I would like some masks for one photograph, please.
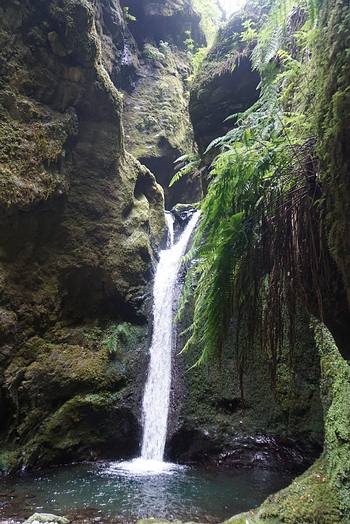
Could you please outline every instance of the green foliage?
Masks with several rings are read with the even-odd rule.
[[[174,163],[178,165],[178,170],[170,182],[168,187],[171,187],[184,176],[195,173],[198,169],[200,164],[200,157],[196,154],[193,153],[180,156]]]
[[[135,326],[129,323],[125,322],[124,323],[113,325],[107,330],[105,337],[103,341],[104,344],[108,350],[110,356],[114,358],[122,358],[125,351],[128,347],[135,337]]]
[[[166,56],[170,55],[172,51],[171,50],[170,44],[166,41],[162,41],[162,39],[159,43],[159,51],[165,56]]]
[[[255,24],[252,20],[248,20],[243,23],[244,30],[245,29],[241,34],[241,38],[242,42],[246,42],[249,43],[255,41],[258,35],[258,33],[256,29]]]
[[[193,74],[191,78],[193,80],[195,76],[196,76],[202,65],[208,53],[209,49],[210,48],[204,47],[199,49],[193,54],[192,58],[193,70]]]
[[[290,20],[289,15],[294,11],[301,20],[306,19],[305,24],[301,31],[310,38],[315,34],[311,31],[316,25],[319,8],[322,0],[283,0],[273,2],[270,13],[266,22],[259,32],[257,42],[252,54],[252,58],[253,64],[256,69],[260,69],[263,64],[267,64],[272,60],[276,58],[279,51],[287,46],[290,41],[291,37],[296,38],[301,35],[298,30],[294,29],[292,35],[290,25],[294,23]]]
[[[186,49],[189,53],[193,53],[195,49],[195,43],[192,37],[192,34],[190,30],[184,32],[186,37],[184,41],[184,44]]]
[[[168,53],[169,55],[169,44],[166,42],[161,42],[159,48],[159,49],[153,45],[148,43],[145,44],[143,50],[143,56],[148,59],[153,61],[163,63],[161,64],[166,64],[167,58]]]
[[[200,14],[201,18],[200,24],[203,31],[206,37],[208,47],[211,47],[214,41],[217,31],[217,29],[222,19],[222,12],[217,2],[212,0],[192,0],[193,5],[197,12]]]
[[[126,6],[123,8],[123,12],[124,18],[127,22],[136,22],[136,17],[131,14],[128,6]]]
[[[234,317],[237,321],[236,335],[239,339],[241,320],[248,326],[248,336],[243,344],[239,344],[238,365],[242,369],[246,352],[253,344],[253,339],[259,339],[267,352],[274,374],[284,338],[287,331],[292,347],[297,288],[303,291],[298,269],[305,260],[310,261],[311,281],[314,289],[319,289],[319,281],[322,277],[323,252],[317,244],[304,247],[304,236],[313,237],[315,200],[319,194],[313,168],[312,149],[312,130],[305,112],[293,102],[303,79],[305,50],[299,48],[296,54],[300,60],[290,54],[285,37],[289,9],[296,4],[287,0],[282,2],[274,2],[271,13],[264,27],[256,34],[251,24],[247,23],[248,36],[258,38],[252,59],[261,76],[261,94],[257,103],[243,114],[233,115],[237,125],[224,136],[213,141],[208,150],[221,150],[212,165],[208,193],[202,204],[202,215],[190,255],[196,262],[189,274],[183,297],[183,305],[196,281],[194,317],[185,351],[193,344],[201,346],[203,351],[200,361],[220,353]],[[310,16],[307,21],[310,28]]]
[[[288,14],[297,3],[296,0],[282,0],[278,2],[276,1],[273,2],[270,13],[266,22],[259,32],[257,43],[252,54],[252,59],[254,67],[258,69],[264,64],[268,64],[275,56],[278,50],[282,48],[288,35],[287,30]]]
[[[310,23],[315,26],[317,25],[319,11],[322,4],[323,0],[308,0],[307,3],[308,10],[309,14]]]

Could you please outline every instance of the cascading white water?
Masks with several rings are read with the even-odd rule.
[[[173,216],[167,213],[166,218],[169,229],[169,247],[161,252],[156,272],[153,293],[153,335],[150,350],[150,360],[148,376],[145,389],[143,403],[144,426],[141,459],[156,461],[162,461],[165,447],[169,406],[171,382],[171,371],[173,328],[173,306],[176,294],[176,285],[182,258],[192,233],[199,219],[199,211],[193,215],[178,241],[174,245]]]
[[[163,462],[163,458],[166,439],[170,396],[174,306],[177,288],[176,287],[181,261],[192,233],[198,221],[200,215],[199,211],[193,215],[177,243],[174,244],[174,217],[166,211],[165,219],[169,230],[167,248],[160,253],[160,257],[156,272],[153,293],[153,333],[150,351],[150,361],[143,402],[143,408],[144,428],[141,457],[131,461],[119,463],[110,467],[111,471],[125,471],[140,475],[158,474],[166,471],[170,473],[183,467]]]
[[[174,242],[174,216],[169,212],[165,212],[165,218],[168,230],[167,249],[171,248],[173,246]]]

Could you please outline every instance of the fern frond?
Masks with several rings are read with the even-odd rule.
[[[174,161],[174,164],[180,164],[187,160],[189,160],[187,164],[180,168],[178,170],[173,177],[169,183],[169,187],[171,187],[182,178],[186,175],[193,173],[199,168],[200,164],[200,159],[198,155],[191,154],[187,154],[180,157]]]

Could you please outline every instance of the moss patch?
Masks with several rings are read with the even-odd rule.
[[[131,96],[126,98],[124,119],[125,123],[126,145],[128,151],[138,158],[160,157],[164,155],[166,144],[176,152],[188,152],[192,144],[191,127],[188,119],[187,106],[188,101],[183,82],[184,78],[180,75],[189,75],[191,69],[185,53],[176,53],[170,50],[166,53],[151,44],[146,44],[143,51],[144,57],[152,63],[152,70],[146,70],[147,74],[139,81],[135,90]]]
[[[347,362],[343,360],[328,330],[318,323],[314,323],[315,338],[320,352],[322,373],[321,389],[325,413],[325,442],[323,455],[305,474],[298,478],[287,488],[269,498],[261,507],[257,513],[258,517],[263,520],[275,519],[279,522],[290,524],[308,523],[327,524],[344,524],[349,522],[350,516],[350,368]]]
[[[316,65],[318,73],[317,90],[317,98],[318,150],[321,160],[321,177],[325,192],[324,204],[326,219],[326,225],[330,250],[342,274],[348,298],[350,305],[350,237],[349,233],[350,213],[348,204],[350,197],[349,180],[350,158],[349,148],[350,136],[348,118],[350,111],[350,64],[349,57],[350,35],[350,15],[347,0],[339,0],[335,3],[330,0],[326,0],[322,5],[321,16],[321,31],[318,41],[316,57]]]
[[[5,475],[14,469],[16,465],[17,459],[17,453],[16,449],[7,448],[0,448],[0,476],[5,473]]]
[[[185,430],[201,430],[203,434],[208,434],[222,448],[229,449],[236,439],[244,436],[265,435],[282,439],[291,439],[305,446],[305,449],[314,449],[322,446],[323,434],[322,408],[319,391],[320,370],[318,353],[312,333],[307,326],[309,316],[299,310],[297,320],[297,333],[293,359],[290,362],[290,349],[286,343],[277,368],[275,384],[272,384],[269,363],[265,353],[259,348],[255,348],[247,359],[243,376],[243,389],[244,397],[242,401],[240,379],[235,358],[236,345],[234,336],[229,337],[225,346],[220,363],[199,366],[184,374],[186,395],[180,415],[180,423]],[[201,348],[192,348],[181,357],[185,370],[189,369],[201,355]],[[186,329],[186,325],[180,326],[179,331]],[[184,346],[180,338],[179,350]]]
[[[47,465],[64,461],[94,459],[101,457],[106,458],[117,458],[130,457],[137,453],[140,428],[137,421],[129,409],[123,406],[123,391],[115,394],[101,392],[97,394],[79,395],[71,399],[61,406],[59,410],[45,420],[33,438],[22,448],[20,462],[26,466]]]

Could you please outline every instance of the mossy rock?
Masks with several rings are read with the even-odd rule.
[[[298,461],[300,467],[307,467],[322,448],[323,438],[323,415],[319,389],[320,373],[319,356],[312,330],[308,328],[309,316],[301,309],[296,316],[296,338],[293,363],[291,363],[288,343],[285,344],[280,356],[274,383],[271,378],[269,363],[264,352],[257,345],[247,357],[243,378],[243,400],[241,394],[241,383],[234,356],[236,349],[234,334],[228,337],[221,355],[221,362],[198,366],[183,375],[181,370],[191,368],[201,355],[201,347],[192,347],[177,359],[180,367],[178,378],[179,383],[184,382],[185,397],[182,403],[177,431],[169,444],[172,460],[200,460],[201,446],[205,446],[212,460],[225,460],[223,450],[230,456],[229,450],[233,451],[237,461],[248,465],[265,441],[270,463],[274,458],[274,450],[280,441],[280,451],[287,445],[284,461],[292,465],[292,448],[296,451],[294,459]],[[188,326],[184,319],[191,319],[190,303],[178,331],[185,331]],[[177,339],[179,352],[184,342],[181,336]],[[277,442],[269,452],[269,440]],[[280,460],[280,454],[275,459]]]
[[[173,53],[167,58],[159,49],[147,45],[148,56],[152,50],[152,60],[159,56],[158,60],[164,59],[164,66],[155,70],[152,76],[146,76],[138,82],[135,92],[126,99],[124,118],[125,122],[126,144],[127,150],[139,159],[152,158],[161,158],[166,152],[166,147],[171,148],[176,153],[180,151],[186,152],[191,142],[191,128],[188,117],[187,108],[188,99],[181,76],[177,68],[187,69],[190,73],[190,67],[184,55]],[[155,75],[157,79],[156,85],[153,76]]]
[[[108,73],[108,58],[121,69],[123,61],[118,53],[126,44],[126,26],[119,3],[116,9],[107,2],[94,4],[86,0],[35,0],[27,5],[10,0],[0,7],[0,60],[2,75],[0,86],[0,172],[0,255],[0,326],[2,339],[0,380],[1,394],[1,413],[5,420],[1,440],[13,439],[15,450],[3,454],[3,469],[13,469],[14,457],[26,448],[27,464],[40,465],[40,456],[46,465],[63,457],[65,445],[72,459],[75,448],[79,457],[83,459],[83,432],[92,455],[102,453],[103,439],[92,430],[95,440],[90,442],[88,426],[100,412],[116,421],[118,410],[125,409],[138,432],[139,395],[144,377],[144,343],[147,337],[146,320],[151,279],[157,252],[165,236],[164,195],[153,175],[133,157],[125,152],[121,113],[122,97]],[[57,432],[57,440],[50,451],[48,442]],[[122,395],[109,402],[106,397],[122,391]],[[106,49],[111,36],[118,42]],[[63,427],[69,435],[64,443]],[[79,422],[74,436],[74,420]],[[98,401],[89,395],[101,395]],[[119,412],[121,424],[124,416]]]
[[[200,183],[198,179],[182,180],[169,191],[169,184],[175,172],[175,160],[184,154],[190,154],[193,150],[193,134],[188,112],[188,90],[187,81],[192,71],[192,67],[188,54],[173,46],[166,47],[163,43],[156,47],[146,42],[143,52],[145,61],[140,70],[140,77],[136,84],[134,91],[125,97],[124,114],[126,148],[153,172],[164,191],[168,209],[177,202],[193,200],[200,197]]]
[[[349,56],[350,22],[349,6],[346,0],[339,0],[334,4],[331,0],[327,0],[322,3],[319,17],[321,29],[319,34],[314,61],[314,68],[317,72],[317,77],[314,97],[316,101],[316,111],[313,111],[313,120],[316,116],[318,147],[318,154],[320,158],[320,177],[322,185],[323,195],[322,203],[325,220],[325,228],[330,251],[341,273],[347,296],[348,306],[350,308],[350,213],[348,204],[350,197],[349,172],[350,155],[349,148],[345,146],[350,141],[349,124],[350,102],[350,69]],[[346,358],[350,358],[349,346],[347,342],[350,333],[346,332],[346,341],[344,350],[348,351]]]
[[[44,420],[36,434],[23,448],[20,459],[22,464],[31,467],[71,461],[102,458],[109,458],[118,459],[131,457],[137,455],[141,433],[141,429],[137,419],[129,407],[124,406],[123,396],[127,397],[129,392],[115,394],[101,392],[97,394],[79,395],[71,399],[64,404],[55,412]]]
[[[190,101],[189,108],[194,131],[194,135],[201,154],[205,152],[209,144],[219,136],[224,136],[228,130],[232,128],[233,120],[225,121],[228,117],[244,111],[256,101],[259,95],[258,87],[260,80],[258,72],[252,68],[250,59],[252,48],[252,43],[242,41],[241,35],[245,31],[244,23],[249,20],[258,24],[264,8],[248,1],[246,6],[240,11],[234,14],[229,21],[220,27],[213,45],[202,63],[191,87]]]
[[[11,448],[8,449],[4,448],[0,448],[0,477],[3,473],[5,475],[9,473],[15,469],[16,468],[17,458],[17,452],[15,449]]]
[[[324,452],[319,460],[301,476],[296,479],[289,487],[268,498],[253,515],[251,522],[273,522],[287,524],[349,524],[350,518],[350,368],[347,362],[342,359],[332,337],[327,329],[317,322],[313,322],[313,327],[317,344],[320,352],[322,373],[321,384],[322,397],[325,411],[325,441]]]
[[[116,366],[111,366],[108,351],[102,348],[98,351],[92,351],[80,346],[65,344],[54,344],[34,336],[26,345],[23,351],[12,362],[6,371],[6,385],[11,388],[19,374],[23,375],[21,381],[20,398],[30,398],[35,399],[35,405],[48,405],[52,402],[66,399],[78,392],[89,390],[101,390],[111,387],[117,388],[123,377]],[[25,365],[23,359],[30,353],[32,361]]]
[[[16,425],[14,429],[17,435],[17,449],[11,454],[14,458],[6,469],[11,471],[22,466],[31,467],[81,459],[102,457],[121,458],[136,455],[140,438],[140,429],[138,418],[140,395],[143,378],[143,354],[147,328],[129,323],[111,323],[103,328],[96,326],[76,328],[57,327],[48,334],[55,343],[36,337],[27,342],[6,370],[5,385],[10,393],[13,404],[17,407]]]
[[[341,524],[345,522],[341,516],[339,495],[336,489],[329,484],[327,477],[326,468],[323,459],[316,462],[305,474],[298,478],[286,489],[272,496],[263,504],[258,513],[259,517],[263,520],[275,519],[279,522],[290,524],[304,523],[333,524]]]

